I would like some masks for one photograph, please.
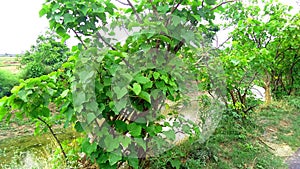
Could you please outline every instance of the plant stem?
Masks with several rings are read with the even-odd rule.
[[[66,164],[68,164],[68,160],[65,152],[59,140],[54,132],[51,127],[46,121],[39,117],[37,117],[37,119],[44,123],[47,127],[51,133],[52,135],[55,139],[58,144],[65,159]]]

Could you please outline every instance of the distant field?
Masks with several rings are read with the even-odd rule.
[[[20,64],[17,60],[17,57],[0,57],[0,69],[9,71],[13,73],[18,73],[19,71],[18,66],[19,68]]]

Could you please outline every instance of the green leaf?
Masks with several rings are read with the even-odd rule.
[[[62,25],[58,25],[56,28],[56,33],[63,37],[64,37],[67,31],[66,30]]]
[[[128,161],[129,165],[135,169],[138,169],[139,167],[139,159],[137,158],[129,158]]]
[[[143,85],[143,89],[145,90],[146,89],[152,88],[153,84],[153,83],[154,82],[150,81],[149,82]]]
[[[170,11],[170,7],[166,5],[162,6],[161,5],[157,7],[157,10],[162,13],[166,13],[169,9]]]
[[[119,147],[120,144],[118,139],[114,138],[110,135],[107,135],[104,140],[105,145],[107,152],[111,152]]]
[[[141,135],[142,127],[136,124],[136,123],[132,123],[127,126],[127,127],[129,131],[129,135],[130,134],[132,135],[130,136],[137,137]]]
[[[109,154],[109,159],[108,157],[109,163],[111,166],[122,160],[122,156],[113,152]]]
[[[65,89],[67,90],[64,90],[60,96],[63,98],[64,98],[68,95],[69,91],[69,89]]]
[[[134,140],[137,144],[137,145],[141,146],[144,150],[145,152],[146,150],[146,142],[141,138],[135,138]]]
[[[150,80],[148,78],[141,75],[137,75],[134,79],[135,80],[137,80],[135,81],[141,84],[145,84],[149,82]]]
[[[91,144],[88,139],[85,139],[82,144],[81,147],[83,152],[84,152],[89,155],[97,150],[97,145],[98,144],[94,143]]]
[[[137,95],[139,95],[141,91],[141,87],[139,83],[134,83],[133,86],[132,91],[133,89],[133,92]]]
[[[87,123],[90,124],[94,119],[95,121],[96,117],[94,113],[88,113],[87,116]]]
[[[127,129],[127,123],[123,122],[125,121],[120,120],[116,120],[115,123],[116,130],[119,132],[125,132]]]
[[[165,83],[168,84],[169,80],[169,77],[166,75],[162,75],[161,77],[162,81],[163,79]]]
[[[43,107],[41,110],[41,115],[45,117],[49,117],[50,115],[50,111],[48,107]]]
[[[205,0],[206,4],[210,5],[214,5],[216,2],[216,0]]]
[[[83,132],[84,130],[82,126],[78,120],[75,124],[74,128],[75,128],[77,132]]]
[[[114,87],[113,89],[117,96],[117,99],[120,99],[127,94],[128,91],[127,91],[126,87],[123,87],[122,89],[118,86]]]
[[[117,110],[118,113],[119,111],[126,107],[127,101],[126,99],[120,99],[122,100],[116,101],[115,106]]]
[[[82,15],[87,15],[87,13],[89,9],[88,7],[84,5],[84,6],[81,7],[81,12],[84,14]]]
[[[65,14],[64,15],[64,20],[65,24],[75,22],[75,18],[73,17],[74,16],[68,13],[67,13]]]
[[[169,131],[164,131],[163,134],[169,139],[173,141],[174,141],[176,137],[175,132],[174,130],[167,130]]]
[[[154,72],[153,75],[154,79],[156,80],[160,77],[160,73],[158,72]]]
[[[175,15],[173,15],[172,18],[172,22],[174,26],[176,26],[181,23],[181,18],[179,16]]]
[[[25,90],[22,90],[18,92],[18,96],[21,97],[19,98],[25,102],[29,101],[27,99],[27,94]]]
[[[42,9],[39,11],[39,16],[41,17],[48,13],[49,9],[50,8],[46,5],[43,5]]]
[[[181,161],[178,159],[171,159],[170,162],[173,168],[174,167],[177,169],[179,169],[181,165]]]
[[[74,105],[75,107],[80,106],[86,101],[86,97],[84,92],[82,91],[78,92],[74,97]]]
[[[5,98],[3,97],[4,98],[0,99],[0,121],[2,121],[2,120],[6,115],[8,112],[4,106],[4,105],[6,102]]]
[[[142,91],[139,95],[139,97],[145,100],[149,103],[151,103],[151,95],[148,93],[144,91]]]
[[[120,142],[122,145],[124,150],[125,149],[129,146],[129,145],[131,142],[131,138],[130,138],[126,136],[122,136],[124,137],[120,137]]]

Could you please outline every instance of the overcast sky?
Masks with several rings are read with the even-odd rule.
[[[31,45],[35,44],[35,41],[38,35],[44,32],[48,26],[48,21],[44,18],[39,18],[39,11],[44,0],[0,0],[0,22],[1,20],[0,29],[0,54],[7,53],[15,54],[20,53],[29,49]]]
[[[18,54],[30,49],[30,46],[35,44],[36,37],[42,33],[44,33],[48,26],[48,22],[45,17],[41,18],[39,16],[39,10],[41,9],[42,3],[46,0],[0,0],[0,22],[1,20],[0,29],[0,54],[8,53],[11,54]],[[296,0],[281,0],[281,1],[290,5],[295,6],[299,9],[299,7],[296,3]]]

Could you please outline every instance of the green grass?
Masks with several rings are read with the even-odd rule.
[[[274,101],[271,106],[261,108],[260,110],[260,114],[258,115],[258,119],[260,123],[265,129],[272,128],[273,131],[272,134],[277,139],[273,141],[275,141],[281,143],[285,143],[289,145],[293,150],[297,150],[300,146],[300,126],[299,128],[300,120],[300,98],[294,97],[287,97],[283,99],[286,101]]]
[[[300,146],[300,125],[300,97],[288,97],[281,101],[275,101],[269,106],[261,106],[246,119],[234,118],[231,112],[226,113],[212,137],[203,144],[200,145],[190,146],[191,142],[187,142],[161,155],[160,157],[151,159],[150,162],[149,168],[162,168],[169,169],[173,168],[170,162],[176,159],[181,160],[181,169],[196,169],[200,168],[217,169],[231,169],[235,168],[242,169],[282,169],[289,168],[285,162],[285,157],[279,157],[274,155],[269,146],[265,144],[264,140],[267,140],[277,144],[288,144],[295,152]]]

